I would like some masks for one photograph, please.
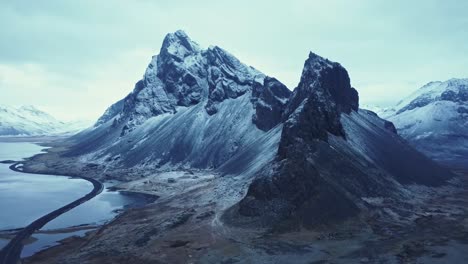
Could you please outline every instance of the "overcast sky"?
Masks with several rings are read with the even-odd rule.
[[[210,0],[195,1],[183,0],[131,0],[84,0],[76,1],[54,0],[42,1],[20,0],[1,0],[0,5],[0,103],[13,105],[32,104],[62,119],[95,119],[111,104],[128,94],[142,76],[151,56],[158,53],[165,34],[181,29],[202,46],[217,45],[227,50],[244,62],[283,82],[291,89],[297,85],[305,59],[310,51],[340,63],[349,71],[353,86],[359,90],[362,104],[391,104],[428,82],[435,80],[445,80],[455,77],[468,77],[468,1],[451,0],[391,1],[383,0],[313,1],[309,0],[265,1],[241,0],[232,1]]]

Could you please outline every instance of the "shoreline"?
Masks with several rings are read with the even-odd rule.
[[[90,182],[93,184],[93,188],[90,192],[78,199],[41,217],[37,219],[21,230],[16,235],[0,252],[0,264],[16,263],[20,258],[21,252],[24,246],[23,241],[28,239],[38,230],[54,219],[66,212],[86,202],[102,192],[105,186],[99,181],[88,177],[80,176],[72,176],[53,174],[50,175],[66,177],[79,178]],[[42,173],[26,172],[17,168],[17,167],[24,162],[19,162],[12,164],[9,168],[16,172],[35,174],[40,174]]]
[[[41,235],[39,234],[45,235],[64,234],[68,234],[77,232],[82,231],[92,231],[98,229],[103,225],[93,224],[82,224],[84,225],[73,226],[62,228],[53,229],[47,230],[38,230],[32,234],[29,238],[23,241],[23,245],[28,245],[34,243],[37,239],[34,238],[34,235]],[[15,228],[17,229],[0,230],[0,239],[7,240],[12,240],[18,233],[25,228]],[[58,240],[57,243],[61,243],[61,240]],[[62,239],[64,240],[70,238],[70,237]],[[42,249],[45,250],[49,248],[49,247]]]

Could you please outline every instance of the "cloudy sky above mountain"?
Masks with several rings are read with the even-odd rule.
[[[140,79],[152,55],[157,54],[166,33],[182,28],[194,40],[206,47],[213,44],[224,48],[246,63],[280,80],[293,89],[299,80],[304,61],[310,51],[339,62],[348,69],[353,83],[360,93],[362,103],[379,104],[390,104],[428,82],[434,80],[444,80],[454,77],[468,77],[468,33],[468,2],[453,0],[389,1],[383,0],[353,1],[341,0],[321,1],[299,0],[279,1],[256,1],[246,0],[230,1],[208,0],[196,1],[104,0],[100,1],[88,0],[74,1],[56,0],[40,1],[18,0],[0,1],[0,23],[2,27],[0,38],[0,104],[33,104],[62,119],[95,119],[111,104],[130,92],[135,82]]]

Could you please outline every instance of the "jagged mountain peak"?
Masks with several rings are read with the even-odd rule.
[[[331,96],[332,101],[338,105],[340,111],[348,113],[352,110],[356,111],[358,110],[359,100],[357,91],[351,87],[350,79],[347,70],[340,64],[336,62],[333,62],[318,55],[310,51],[309,56],[304,65],[304,69],[301,78],[301,82],[299,86],[303,85],[305,89],[311,89],[315,92],[327,93],[328,92]]]
[[[299,85],[294,91],[286,109],[284,118],[287,119],[284,130],[284,140],[285,144],[280,145],[280,153],[286,154],[287,151],[282,147],[291,145],[289,140],[294,140],[298,138],[309,141],[317,138],[325,140],[328,136],[328,133],[345,137],[344,131],[340,122],[340,114],[358,110],[359,100],[357,91],[351,87],[348,71],[338,63],[333,62],[310,51],[308,59],[304,62],[304,67]],[[296,128],[308,125],[311,129],[307,131]]]
[[[293,96],[291,106],[288,113],[290,113],[296,109],[304,99],[313,94],[315,95],[317,100],[326,101],[330,100],[334,103],[338,105],[340,111],[348,113],[352,110],[357,111],[359,104],[359,100],[357,91],[351,87],[349,75],[345,68],[339,63],[333,62],[314,53],[310,52],[308,57],[304,64],[300,82]]]
[[[321,56],[311,51],[310,50],[308,57],[308,58],[305,62],[303,70],[304,75],[304,71],[308,71],[313,70],[318,74],[324,68],[331,68],[335,66],[340,65],[339,63],[333,62],[328,59]]]
[[[184,32],[180,30],[173,33],[167,34],[163,41],[160,54],[153,56],[142,79],[136,83],[134,90],[122,101],[109,108],[95,125],[101,125],[115,118],[115,126],[123,124],[121,135],[125,135],[152,117],[167,113],[176,113],[178,106],[189,107],[202,103],[208,115],[213,115],[218,112],[219,104],[228,99],[235,99],[252,91],[254,84],[264,85],[265,74],[243,63],[227,51],[217,46],[211,46],[204,50]],[[285,92],[282,92],[280,96],[268,101],[272,104],[267,106],[271,109],[256,116],[275,116],[274,122],[257,122],[260,129],[269,129],[279,122],[276,117],[278,113],[282,113],[285,104],[283,96]],[[253,109],[264,100],[252,100]],[[285,85],[274,85],[270,82],[268,87],[282,87]],[[257,110],[262,112],[262,105]],[[279,83],[276,79],[275,83]]]
[[[165,37],[162,44],[160,52],[161,55],[171,55],[177,58],[183,59],[185,57],[192,54],[197,53],[201,51],[200,45],[191,40],[189,36],[182,30],[179,30],[173,33],[168,33]]]
[[[227,73],[229,73],[232,75],[233,71],[236,71],[242,73],[239,77],[243,78],[247,78],[251,79],[257,76],[264,78],[265,76],[264,74],[254,68],[243,63],[233,55],[227,51],[218,46],[210,46],[206,51],[209,64],[217,66],[223,66],[223,70]],[[244,80],[240,80],[241,82]]]

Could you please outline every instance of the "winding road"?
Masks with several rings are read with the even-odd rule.
[[[100,182],[94,179],[86,177],[73,177],[89,181],[93,184],[93,190],[84,196],[52,212],[41,217],[30,224],[17,233],[17,234],[0,252],[0,264],[16,264],[20,260],[21,252],[23,248],[23,241],[28,238],[36,231],[40,229],[49,222],[62,214],[91,199],[103,191],[104,185]],[[11,164],[10,169],[17,172],[24,172],[16,167],[22,163],[16,163],[12,165]],[[33,173],[27,172],[33,174],[41,174],[39,173]],[[58,176],[65,176],[63,175],[55,175]]]

